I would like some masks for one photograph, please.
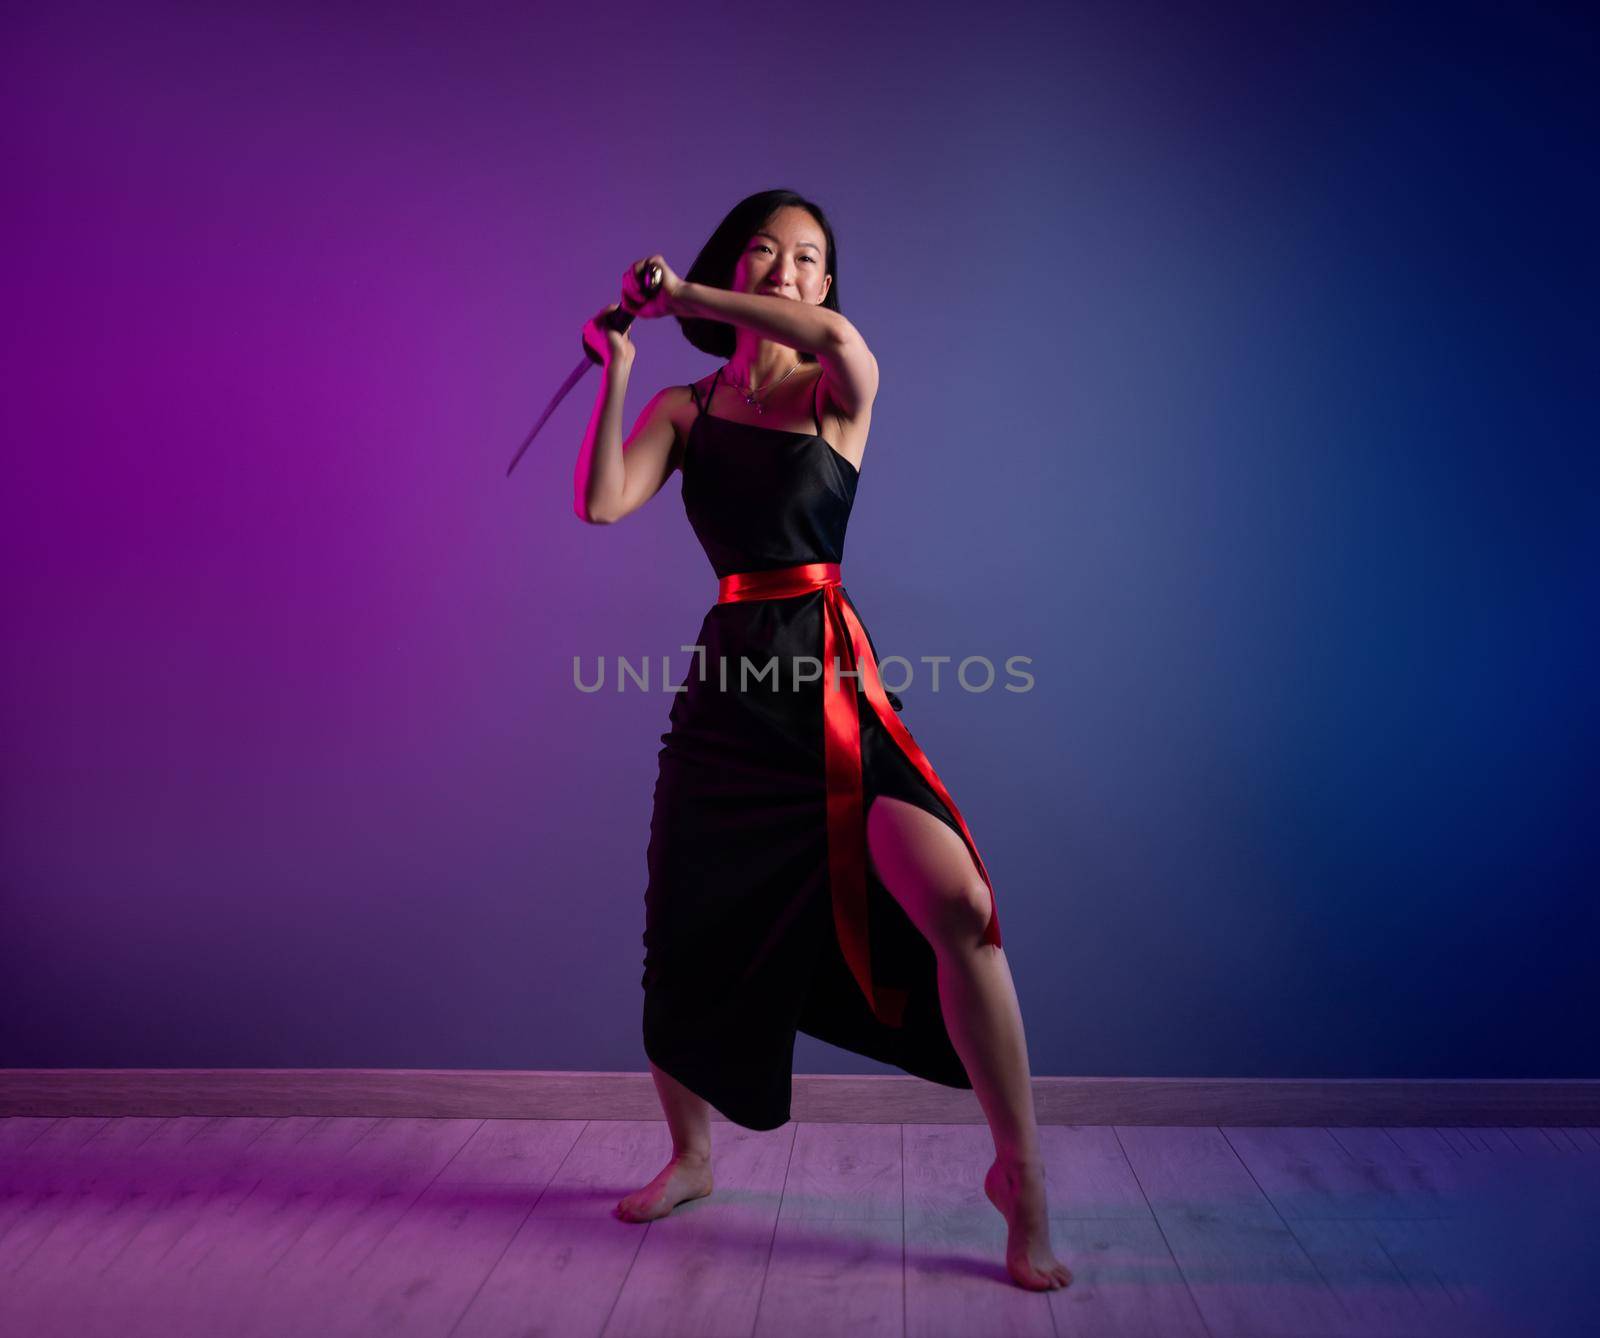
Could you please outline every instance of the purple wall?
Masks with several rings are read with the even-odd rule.
[[[4,412],[0,1065],[391,1066],[638,1070],[645,839],[665,692],[577,692],[572,657],[670,656],[675,679],[716,583],[683,518],[677,478],[625,525],[585,528],[571,513],[571,471],[599,378],[580,384],[508,480],[505,464],[578,354],[579,332],[631,261],[659,248],[680,271],[736,199],[781,184],[818,197],[838,229],[842,305],[875,349],[883,376],[844,570],[883,654],[1032,657],[1032,692],[904,689],[909,721],[959,802],[994,877],[1036,1074],[1600,1077],[1593,985],[1600,493],[1594,389],[1593,33],[1571,20],[1466,8],[1451,25],[1298,6],[986,6],[970,13],[915,6],[291,6],[257,6],[48,6],[6,19]],[[642,325],[628,408],[714,367],[667,321]],[[802,1036],[796,1071],[885,1071]]]

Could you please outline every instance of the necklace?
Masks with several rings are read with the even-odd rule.
[[[747,404],[753,406],[759,414],[764,414],[766,406],[755,398],[756,389],[753,385],[747,392],[743,386],[736,385],[729,380],[724,383],[742,394]],[[780,378],[763,389],[763,393],[768,392],[788,378],[802,363],[798,361]]]

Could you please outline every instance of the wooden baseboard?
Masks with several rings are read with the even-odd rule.
[[[656,1119],[662,1113],[648,1072],[234,1068],[230,1069],[0,1069],[0,1116],[153,1115],[279,1116],[283,1115],[559,1119]],[[1600,1080],[1390,1079],[1269,1079],[1094,1077],[1038,1077],[1032,1080],[1039,1123],[1080,1125],[1431,1126],[1600,1126]],[[792,1118],[804,1122],[921,1123],[982,1123],[984,1116],[972,1092],[939,1086],[908,1075],[794,1075]]]

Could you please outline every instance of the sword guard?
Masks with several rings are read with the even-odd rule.
[[[660,286],[664,276],[660,266],[653,264],[636,273],[646,297],[653,296]],[[626,331],[634,321],[636,313],[619,305],[618,310],[608,313],[602,323],[620,333]],[[580,336],[580,341],[585,357],[598,365],[602,360]]]

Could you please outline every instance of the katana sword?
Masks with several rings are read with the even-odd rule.
[[[540,418],[510,461],[506,472],[508,477],[537,434],[558,405],[588,370],[591,364],[598,365],[603,361],[580,336],[584,357],[567,377]],[[663,274],[660,266],[652,264],[637,274],[646,300],[653,296],[662,282]],[[620,333],[628,329],[635,318],[635,313],[620,306],[603,318],[602,324]]]

